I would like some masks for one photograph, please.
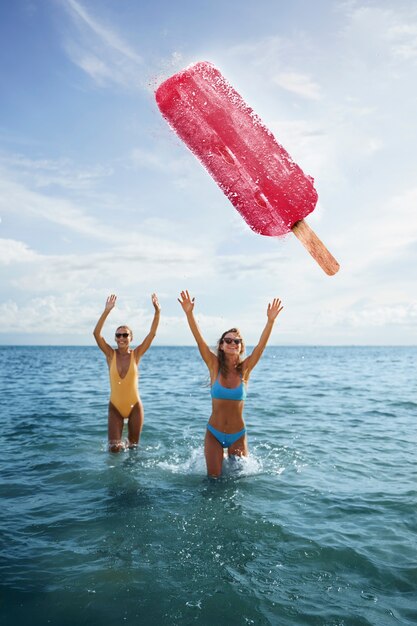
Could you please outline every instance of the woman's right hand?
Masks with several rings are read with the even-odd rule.
[[[191,298],[189,294],[188,290],[180,292],[180,298],[178,298],[178,300],[182,307],[183,311],[187,314],[191,313],[193,311],[195,298]]]
[[[109,311],[109,312],[114,308],[116,303],[117,297],[116,295],[112,294],[107,298],[105,307],[105,311]]]

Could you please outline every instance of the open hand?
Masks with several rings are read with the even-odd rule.
[[[182,291],[180,294],[180,298],[178,298],[178,300],[182,307],[185,313],[187,314],[193,311],[195,298],[191,298],[188,291],[186,290],[187,291]]]
[[[117,298],[117,296],[113,294],[109,296],[106,301],[105,310],[108,311],[112,310],[115,306]]]
[[[283,308],[281,301],[279,298],[274,298],[272,302],[268,304],[267,312],[267,316],[269,320],[274,321],[282,310]]]
[[[159,312],[161,309],[157,296],[155,293],[152,293],[151,298],[153,306],[154,306],[155,312]]]

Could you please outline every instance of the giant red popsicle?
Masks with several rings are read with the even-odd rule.
[[[161,113],[178,135],[203,164],[253,231],[266,236],[280,236],[292,231],[301,241],[327,274],[332,275],[339,271],[338,263],[303,219],[314,210],[318,197],[311,177],[305,175],[254,112],[244,101],[213,64],[206,62],[199,62],[165,80],[156,91],[156,100]]]

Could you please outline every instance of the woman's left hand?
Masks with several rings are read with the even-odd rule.
[[[160,312],[161,308],[156,294],[154,292],[151,296],[152,303],[155,309],[155,312]]]
[[[187,290],[183,291],[181,291],[180,296],[181,297],[177,299],[183,309],[186,315],[187,315],[193,312],[195,298],[192,298]]]
[[[274,298],[272,302],[268,304],[267,312],[267,316],[269,320],[274,321],[282,310],[283,308],[281,301],[279,298]]]

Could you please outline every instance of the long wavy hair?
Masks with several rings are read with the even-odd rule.
[[[227,364],[224,352],[220,347],[222,345],[224,337],[229,333],[234,333],[238,335],[238,337],[242,339],[242,341],[240,345],[239,362],[236,369],[242,375],[242,368],[243,356],[245,352],[245,345],[242,337],[240,332],[238,328],[231,328],[223,333],[218,341],[217,346],[217,355],[219,367],[219,371],[224,378],[226,378],[229,370]]]

